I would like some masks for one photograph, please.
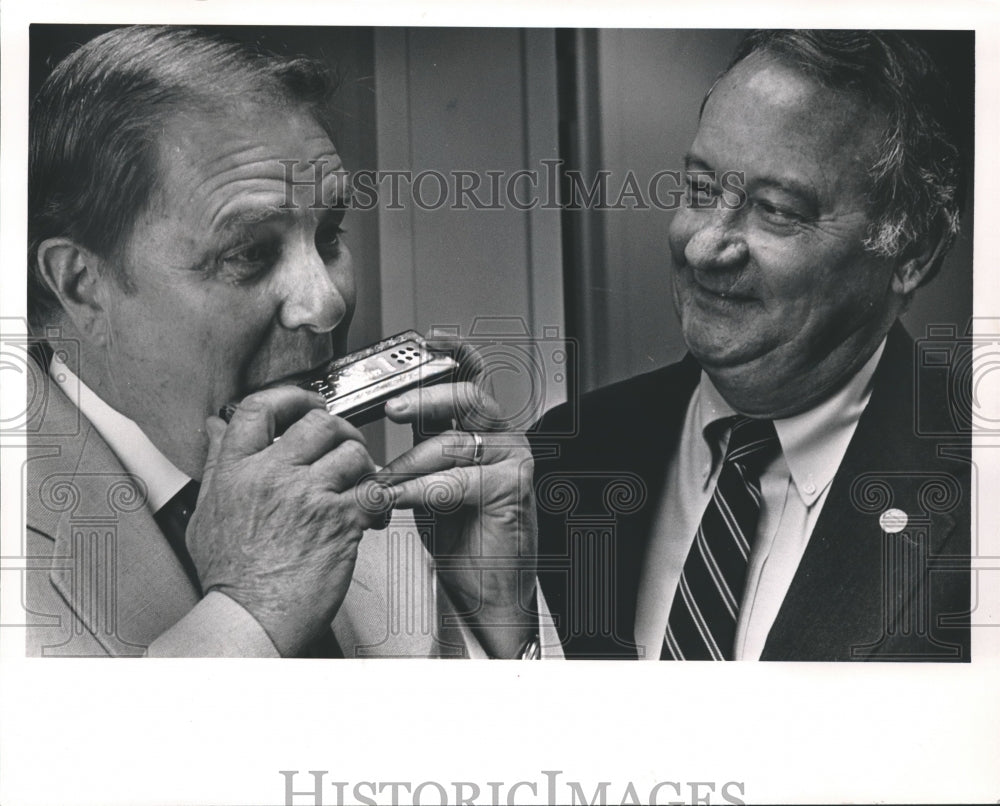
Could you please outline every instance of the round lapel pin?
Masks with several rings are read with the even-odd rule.
[[[882,513],[879,518],[880,525],[884,532],[891,534],[897,533],[903,530],[906,526],[908,522],[908,517],[906,513],[897,508],[890,508]]]

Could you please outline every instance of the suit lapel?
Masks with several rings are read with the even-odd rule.
[[[912,343],[898,323],[891,333],[874,380],[873,395],[860,421],[836,476],[806,550],[766,642],[762,660],[853,660],[872,658],[928,659],[952,654],[951,650],[936,649],[923,635],[903,635],[897,627],[909,619],[918,630],[915,608],[925,607],[926,580],[921,580],[927,555],[937,553],[956,529],[953,514],[926,505],[926,486],[943,484],[960,497],[961,489],[950,473],[961,468],[943,468],[932,447],[915,440],[912,417],[913,403]],[[900,509],[908,515],[908,527],[897,533],[884,533],[879,517],[889,508]]]
[[[689,357],[678,364],[587,394],[580,403],[578,430],[570,440],[534,438],[541,552],[539,577],[569,658],[633,658],[638,656],[633,634],[640,575],[652,522],[662,491],[668,458],[676,445],[685,408],[700,374],[700,367]],[[548,416],[539,430],[566,428],[565,418],[556,427]],[[555,444],[559,455],[552,459],[541,458]],[[554,412],[556,419],[571,414],[568,408]]]
[[[139,655],[155,638],[179,620],[198,602],[197,594],[148,510],[145,483],[125,470],[98,433],[54,384],[50,384],[45,423],[50,427],[40,433],[68,434],[58,438],[38,438],[37,443],[56,442],[59,453],[41,457],[29,464],[29,525],[49,535],[56,543],[50,579],[80,621],[111,654]],[[75,421],[80,425],[76,432],[64,426]]]
[[[937,614],[968,612],[968,571],[961,571],[961,557],[968,554],[968,479],[967,440],[954,445],[959,461],[943,460],[935,441],[917,437],[914,425],[913,343],[898,322],[890,333],[884,354],[875,375],[873,393],[836,475],[814,532],[761,654],[764,660],[958,659],[969,635],[959,627],[941,641],[932,634]],[[580,427],[575,437],[562,443],[558,460],[536,460],[536,480],[540,480],[539,524],[542,550],[539,574],[569,658],[635,657],[634,624],[639,578],[657,502],[661,497],[668,456],[675,450],[685,410],[701,371],[690,355],[680,364],[589,394],[581,402]],[[613,550],[604,563],[616,581],[616,596],[610,600],[593,595],[603,581],[596,576],[580,578],[575,569],[601,565],[601,557],[590,559],[570,539],[576,524],[585,526],[595,513],[584,508],[602,500],[601,489],[588,478],[631,471],[644,482],[645,504],[613,517]],[[573,481],[582,503],[570,512],[547,509],[543,488],[547,474]],[[586,601],[611,602],[614,631],[588,630],[575,613]],[[910,518],[906,529],[886,534],[878,519],[887,508],[900,508]],[[928,559],[942,554],[966,576],[964,584],[945,571],[927,576]],[[940,399],[931,414],[946,419]],[[537,435],[532,440],[536,450],[547,443]]]

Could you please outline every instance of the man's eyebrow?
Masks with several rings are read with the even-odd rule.
[[[224,232],[248,228],[267,223],[277,219],[293,217],[298,210],[297,206],[285,206],[283,202],[271,204],[253,204],[241,206],[228,212],[213,223],[213,230],[220,232]],[[329,204],[311,210],[321,219],[338,214],[343,214],[350,205],[351,191],[349,184],[343,194],[334,194]]]
[[[815,187],[809,183],[787,174],[756,176],[748,178],[744,174],[743,184],[744,188],[760,187],[773,189],[794,195],[812,204],[818,204],[818,196]],[[684,166],[686,171],[714,171],[703,159],[688,152],[684,159]],[[736,173],[740,173],[738,167],[732,168]]]
[[[279,204],[271,205],[264,205],[257,204],[240,207],[229,212],[213,223],[213,229],[217,231],[227,231],[250,227],[268,222],[282,217],[286,217],[293,212],[293,208],[282,208]]]
[[[689,152],[684,157],[684,172],[701,175],[700,179],[709,179],[714,184],[718,183],[721,178],[713,168],[703,159]]]
[[[745,184],[749,188],[757,187],[770,188],[793,195],[810,204],[817,205],[819,201],[816,189],[810,184],[787,175],[770,176],[756,177]]]
[[[295,187],[303,187],[311,197],[305,206],[311,211],[318,212],[325,210],[344,211],[350,207],[353,189],[349,174],[343,167],[339,154],[335,152],[331,155],[306,160],[288,161],[296,165],[311,165],[313,170],[323,171],[318,183],[315,177],[300,177],[292,181],[282,201],[271,204],[254,203],[250,202],[243,204],[221,216],[215,215],[210,222],[211,229],[220,232],[260,225],[294,213],[300,206],[295,203],[289,204]],[[316,202],[321,203],[320,207],[311,206]]]
[[[709,166],[700,158],[689,152],[685,154],[683,162],[685,171],[696,170],[710,170]]]

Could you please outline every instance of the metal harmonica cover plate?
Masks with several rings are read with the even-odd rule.
[[[412,388],[450,381],[460,368],[458,362],[448,353],[431,350],[416,331],[406,331],[334,361],[319,371],[289,376],[270,384],[266,388],[284,385],[294,385],[322,394],[330,413],[344,417],[357,426],[382,417],[382,405],[386,400]],[[220,416],[228,422],[237,407],[231,402],[220,411]]]

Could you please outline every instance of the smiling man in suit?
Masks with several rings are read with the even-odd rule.
[[[956,234],[965,181],[957,131],[964,121],[931,58],[907,36],[893,33],[781,31],[748,34],[703,103],[699,127],[686,159],[690,195],[670,226],[673,298],[689,353],[681,363],[589,394],[580,403],[578,433],[563,441],[545,436],[566,432],[574,414],[568,407],[551,412],[536,430],[537,464],[543,590],[555,614],[568,658],[854,660],[968,660],[969,445],[961,435],[941,442],[917,434],[915,412],[947,416],[948,398],[917,399],[913,342],[898,321],[913,296],[934,276]],[[742,178],[738,191],[720,179],[724,174]],[[609,493],[616,483],[630,488],[624,499]]]

